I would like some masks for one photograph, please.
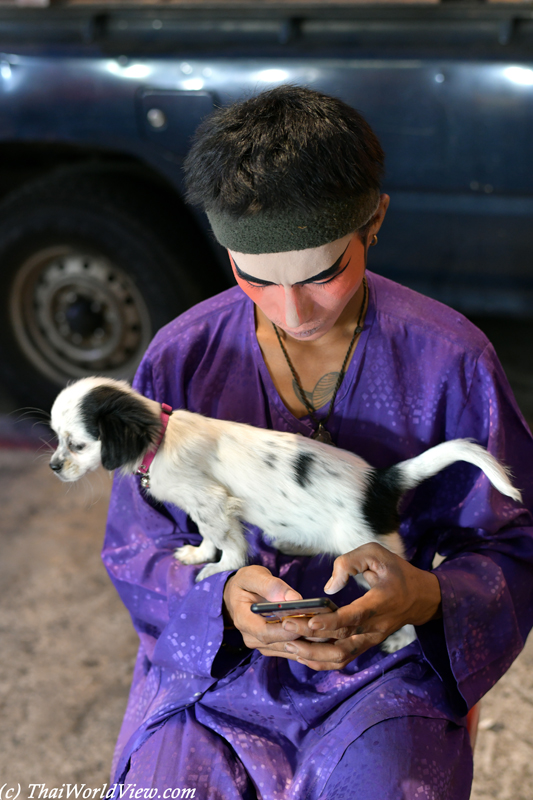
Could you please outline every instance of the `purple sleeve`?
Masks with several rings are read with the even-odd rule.
[[[114,481],[102,558],[111,579],[130,614],[147,656],[153,664],[175,671],[180,670],[205,678],[212,678],[212,665],[223,641],[224,629],[221,611],[224,586],[230,573],[219,573],[198,583],[193,582],[199,568],[183,565],[173,557],[174,549],[187,543],[200,544],[200,536],[195,525],[182,510],[154,502],[140,486],[139,478],[129,475],[117,476]],[[146,360],[141,366],[135,384],[140,392],[154,399],[150,366]],[[216,672],[223,673],[236,662],[229,653],[225,666],[219,655]]]
[[[443,618],[417,630],[425,656],[445,682],[459,707],[471,707],[498,681],[522,649],[533,622],[533,532],[531,516],[527,509],[532,507],[532,483],[533,445],[531,435],[519,412],[502,369],[492,349],[489,345],[480,357],[455,434],[457,438],[472,437],[513,470],[513,482],[523,493],[523,507],[498,493],[483,475],[477,476],[469,493],[451,512],[456,525],[440,531],[438,552],[446,559],[434,571],[441,585]],[[473,469],[467,465],[462,473],[467,482]]]

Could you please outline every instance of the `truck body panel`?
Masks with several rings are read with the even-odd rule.
[[[281,83],[302,84],[341,98],[359,110],[374,128],[386,152],[386,175],[383,189],[392,196],[387,219],[371,257],[371,268],[470,313],[486,312],[531,316],[533,307],[533,271],[531,261],[531,234],[533,219],[533,5],[456,3],[363,5],[339,4],[198,4],[159,7],[79,6],[68,8],[0,10],[0,163],[15,185],[27,153],[54,152],[53,167],[61,166],[61,148],[70,148],[73,160],[125,159],[145,166],[173,191],[183,209],[182,163],[197,125],[213,109]],[[190,220],[227,281],[230,275],[226,256],[209,234],[205,217],[194,209]]]

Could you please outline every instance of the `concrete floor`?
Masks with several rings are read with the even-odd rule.
[[[76,784],[95,789],[106,784],[114,744],[125,706],[137,643],[128,615],[115,594],[99,558],[110,486],[109,476],[102,471],[75,485],[60,484],[47,467],[48,449],[36,439],[43,433],[26,422],[13,426],[13,418],[0,417],[0,473],[2,504],[0,523],[0,630],[3,638],[0,653],[0,800],[13,800],[20,784],[19,798],[32,798],[30,784],[44,784],[50,797],[59,797],[62,784]],[[476,754],[473,800],[532,800],[533,787],[533,636],[514,666],[484,700]],[[494,340],[527,419],[533,421],[533,370],[532,325],[484,320],[482,324]],[[9,396],[0,391],[0,412],[9,410]],[[15,790],[11,797],[5,793],[12,785]],[[34,790],[33,797],[39,797],[40,788]]]
[[[2,647],[0,653],[0,786],[22,784],[21,798],[31,795],[30,782],[59,788],[64,783],[84,783],[89,787],[102,786],[108,779],[111,756],[125,706],[136,649],[136,638],[128,616],[110,583],[99,558],[110,487],[109,475],[102,471],[84,483],[67,487],[56,479],[47,467],[47,457],[30,450],[0,450],[0,476],[3,498],[1,528],[0,594]]]

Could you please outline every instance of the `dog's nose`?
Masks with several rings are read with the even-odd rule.
[[[63,463],[51,461],[50,460],[49,465],[52,470],[56,472],[61,470],[63,466]]]

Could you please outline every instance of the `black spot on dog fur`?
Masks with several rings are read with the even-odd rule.
[[[363,505],[363,512],[366,520],[374,532],[379,535],[385,535],[398,531],[400,520],[398,510],[398,504],[403,494],[401,474],[395,465],[389,468],[372,470],[366,490],[366,495]]]
[[[277,459],[276,455],[272,454],[270,454],[264,459],[264,463],[270,468],[274,468],[277,461]]]
[[[311,467],[314,461],[314,457],[308,453],[300,453],[297,457],[294,463],[295,475],[295,480],[300,486],[304,488],[311,483],[309,475]]]

